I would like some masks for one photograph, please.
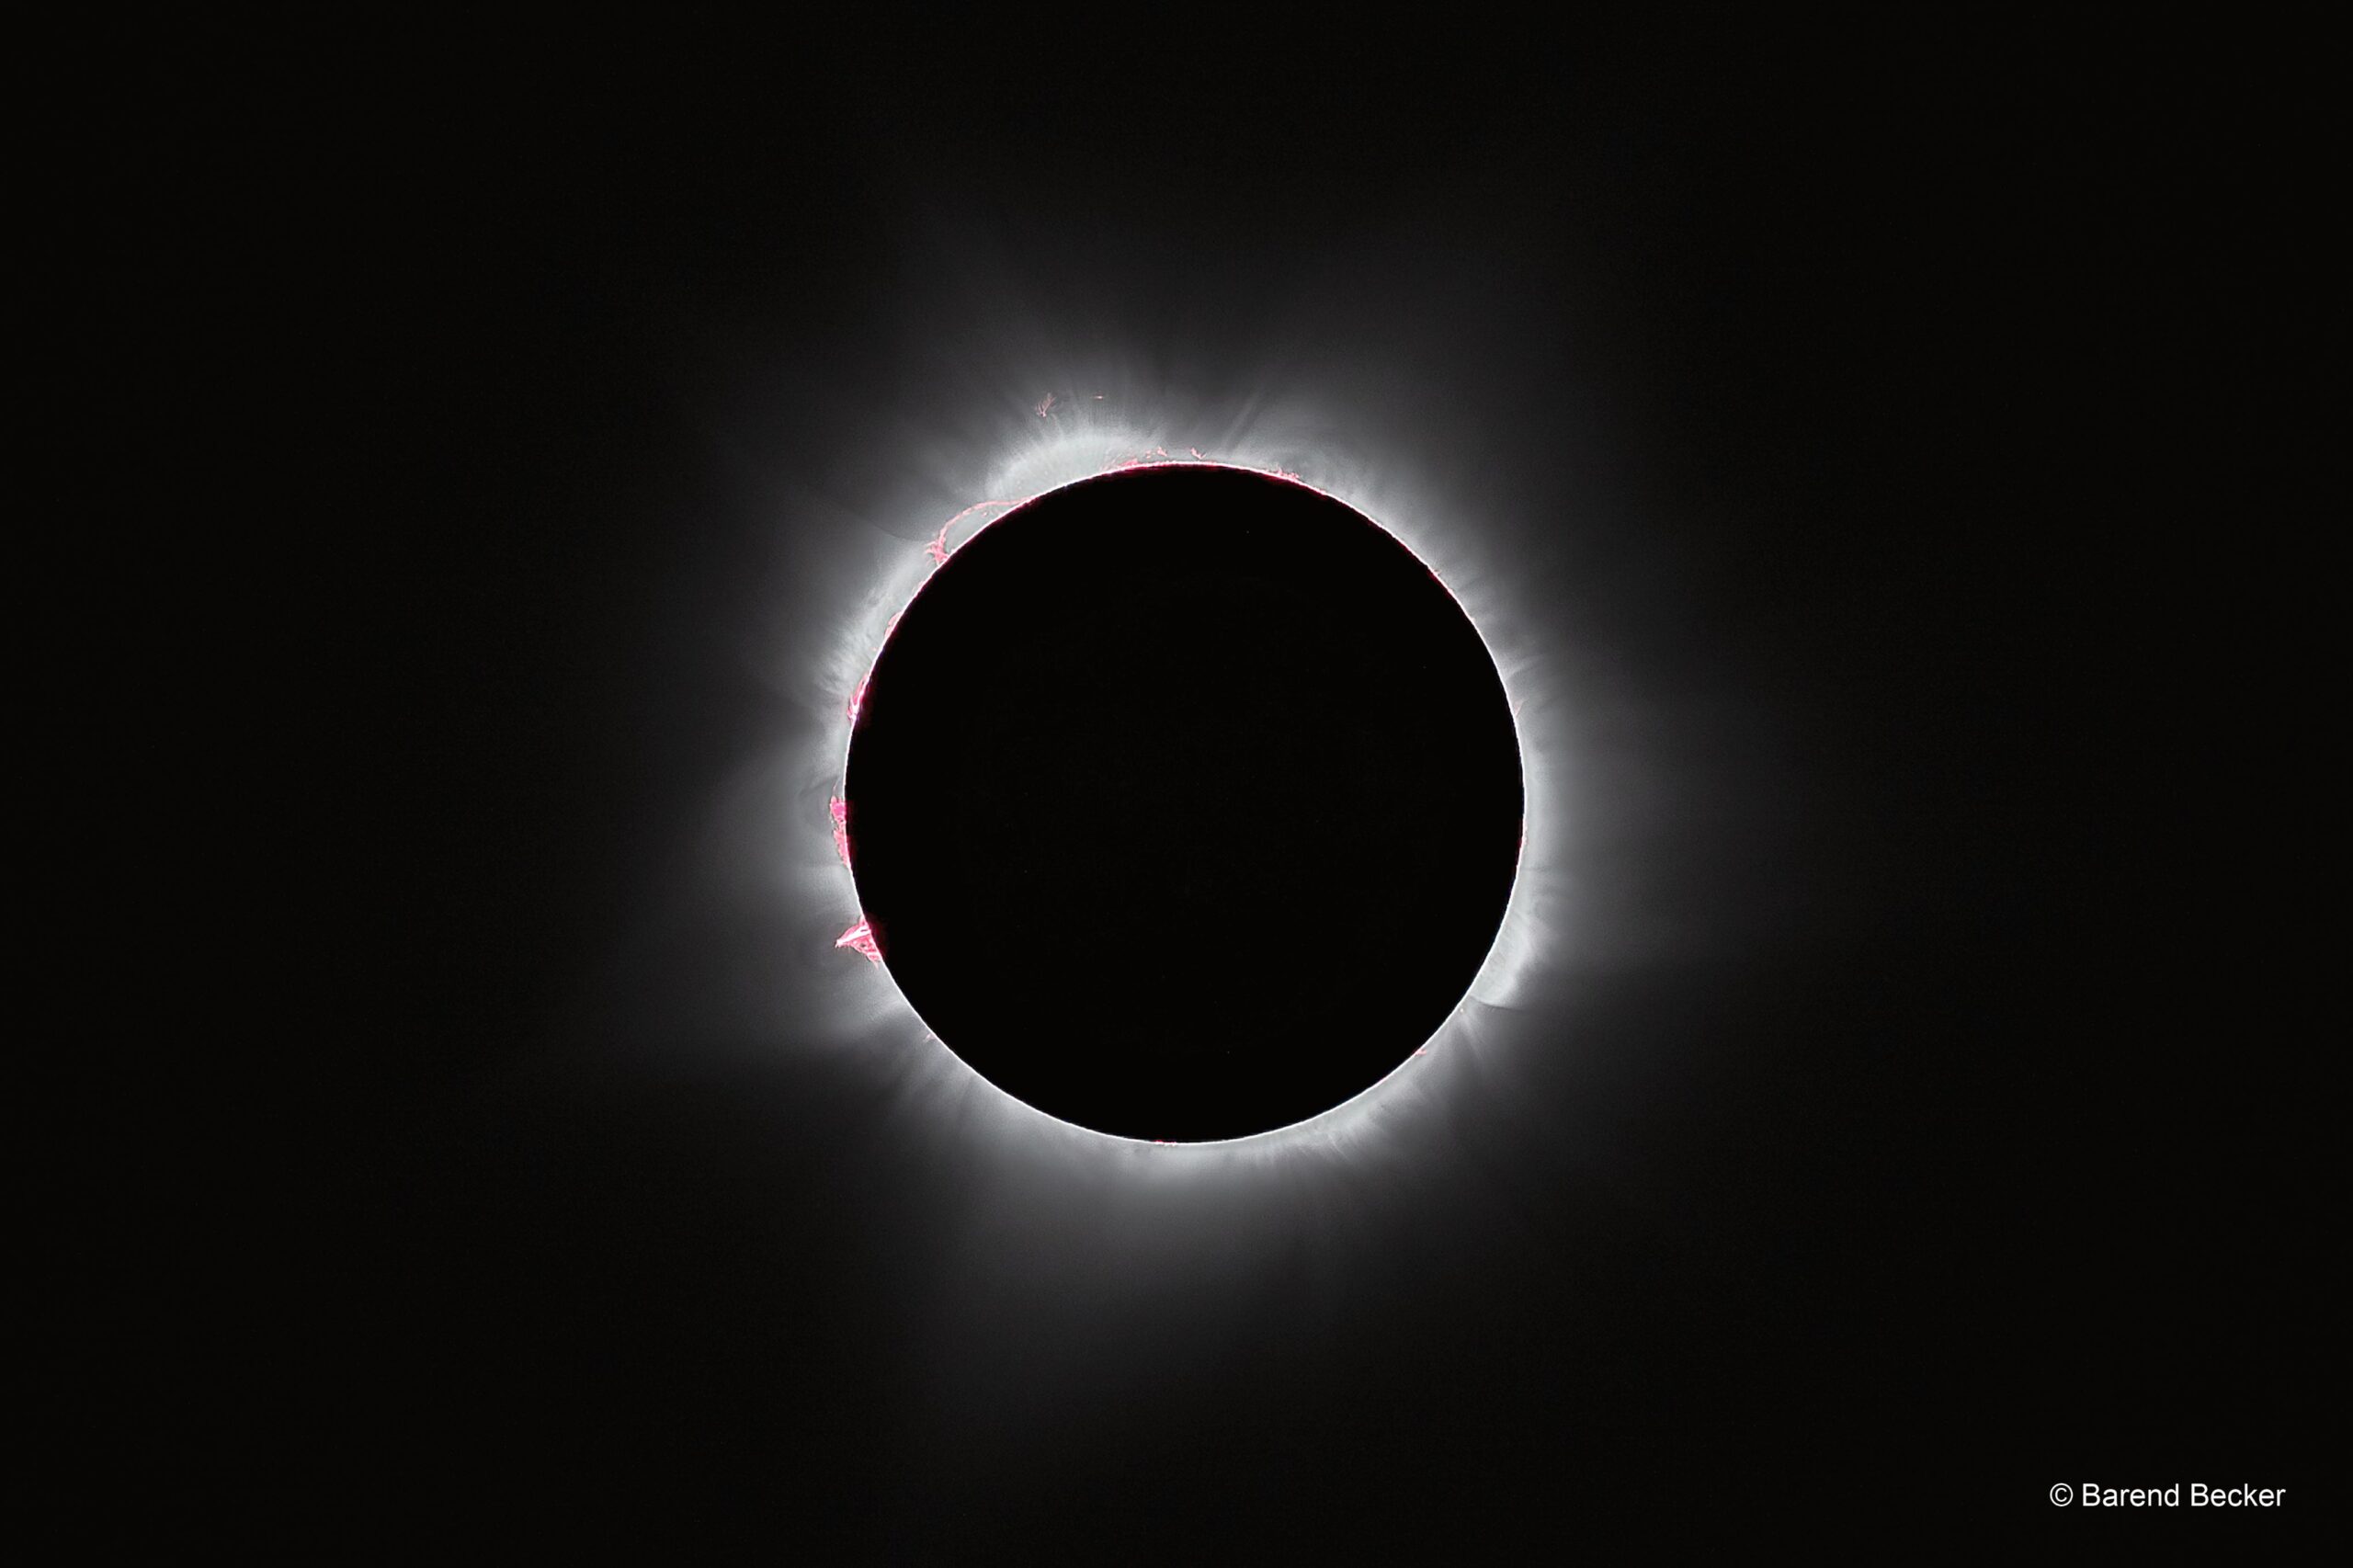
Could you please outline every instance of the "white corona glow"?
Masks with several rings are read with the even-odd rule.
[[[833,973],[810,988],[822,1001],[820,1028],[845,1048],[897,1053],[893,1083],[965,1126],[983,1123],[1093,1176],[1119,1170],[1151,1184],[1324,1154],[1355,1160],[1416,1138],[1415,1125],[1506,1031],[1492,1027],[1557,965],[1570,921],[1565,854],[1572,823],[1563,788],[1568,724],[1540,677],[1552,660],[1552,617],[1527,599],[1532,574],[1493,552],[1473,495],[1448,494],[1306,419],[1259,401],[1224,411],[1202,403],[1065,392],[1033,394],[1002,410],[985,437],[939,453],[933,478],[941,504],[901,501],[902,516],[863,518],[867,547],[834,585],[838,594],[810,674],[790,683],[801,720],[766,781],[794,804],[788,897],[814,924],[804,947],[831,961]],[[1513,888],[1497,937],[1465,995],[1430,1040],[1383,1079],[1328,1111],[1281,1129],[1221,1142],[1154,1143],[1093,1131],[1036,1110],[991,1085],[930,1033],[881,965],[852,961],[847,948],[872,957],[843,844],[842,780],[858,699],[896,617],[949,553],[1021,502],[1077,481],[1142,463],[1209,463],[1273,473],[1336,497],[1392,534],[1431,570],[1472,620],[1501,676],[1514,720],[1522,768],[1524,839]]]

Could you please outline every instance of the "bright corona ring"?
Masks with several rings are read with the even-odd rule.
[[[1452,594],[1398,539],[1339,499],[1282,475],[1206,462],[1151,462],[1084,479],[1004,509],[952,550],[941,531],[935,570],[897,618],[851,704],[852,731],[834,818],[836,846],[854,875],[860,917],[840,940],[880,963],[938,1041],[1004,1094],[1061,1120],[1120,1138],[1175,1143],[1227,1141],[1290,1127],[1356,1098],[1408,1063],[1448,1022],[1496,942],[1517,875],[1525,801],[1518,736],[1494,658]]]

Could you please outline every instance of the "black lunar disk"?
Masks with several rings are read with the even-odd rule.
[[[1515,876],[1523,806],[1518,740],[1501,680],[1483,641],[1450,594],[1401,542],[1339,501],[1300,484],[1238,468],[1184,465],[1123,470],[1051,492],[1008,513],[954,551],[906,608],[873,667],[852,736],[845,792],[858,896],[892,978],[940,1042],[1006,1093],[1055,1117],[1111,1134],[1174,1142],[1228,1139],[1283,1127],[1339,1105],[1391,1073],[1430,1038],[1462,996],[1495,940]]]

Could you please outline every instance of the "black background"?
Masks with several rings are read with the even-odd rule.
[[[2313,1515],[2321,1215],[2301,1118],[2334,1042],[2301,1008],[2327,873],[2288,811],[2321,738],[2289,697],[2325,577],[2286,568],[2326,512],[2293,475],[2310,429],[2298,376],[2336,318],[2303,303],[2321,119],[2299,39],[2016,30],[1388,38],[1061,13],[842,35],[499,34],[395,21],[153,34],[97,28],[42,54],[31,239],[61,394],[28,426],[78,437],[40,513],[80,551],[40,690],[97,787],[70,786],[72,872],[42,938],[83,964],[40,1058],[94,1069],[28,1163],[66,1280],[103,1288],[62,1371],[53,1449],[95,1502],[48,1516],[63,1540],[160,1528],[356,1547],[390,1539],[744,1540],[829,1562],[1427,1552],[1455,1561],[1537,1538],[1576,1543],[1598,1517],[1812,1531],[1860,1521],[2089,1537],[2120,1522],[2045,1500],[2053,1482],[2282,1483]],[[880,1032],[849,1044],[826,1007],[865,965],[797,946],[827,919],[713,869],[710,823],[746,768],[793,737],[833,595],[861,593],[858,518],[909,517],[908,550],[969,494],[904,509],[909,472],[1085,364],[1239,405],[1269,376],[1471,517],[1480,549],[1524,575],[1579,802],[1576,919],[1504,1036],[1369,1153],[1107,1199],[1092,1173],[943,1113]]]

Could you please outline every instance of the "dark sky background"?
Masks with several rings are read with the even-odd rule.
[[[2283,537],[2324,518],[2290,478],[2290,288],[2316,252],[2297,163],[2320,134],[2296,41],[1985,32],[1430,39],[1033,13],[848,36],[492,36],[392,23],[77,42],[52,187],[102,409],[178,498],[104,533],[111,559],[202,597],[187,658],[117,639],[195,781],[141,832],[217,844],[150,905],[203,960],[166,1000],[170,1092],[227,1101],[191,1164],[119,1151],[187,1301],[168,1329],[125,1304],[111,1333],[143,1372],[90,1449],[126,1526],[185,1483],[233,1540],[741,1539],[815,1562],[1482,1554],[1507,1540],[1576,1545],[1598,1519],[1899,1523],[2088,1537],[2121,1522],[2050,1506],[2053,1482],[2286,1483],[2314,1511],[2319,1217],[2295,1107],[2333,1042],[2291,1001],[2317,957],[2269,780],[2310,773],[2271,725],[2302,612],[2270,597]],[[1057,377],[1102,372],[1228,409],[1278,397],[1461,515],[1461,537],[1514,579],[1531,690],[1574,741],[1558,948],[1456,1068],[1363,1148],[1158,1181],[1113,1178],[941,1088],[915,1040],[840,1021],[866,966],[824,947],[840,911],[800,908],[756,871],[763,761],[806,739],[801,699],[878,537],[919,543],[953,507],[936,454],[978,453]],[[2280,1520],[2165,1521],[2250,1543]]]

